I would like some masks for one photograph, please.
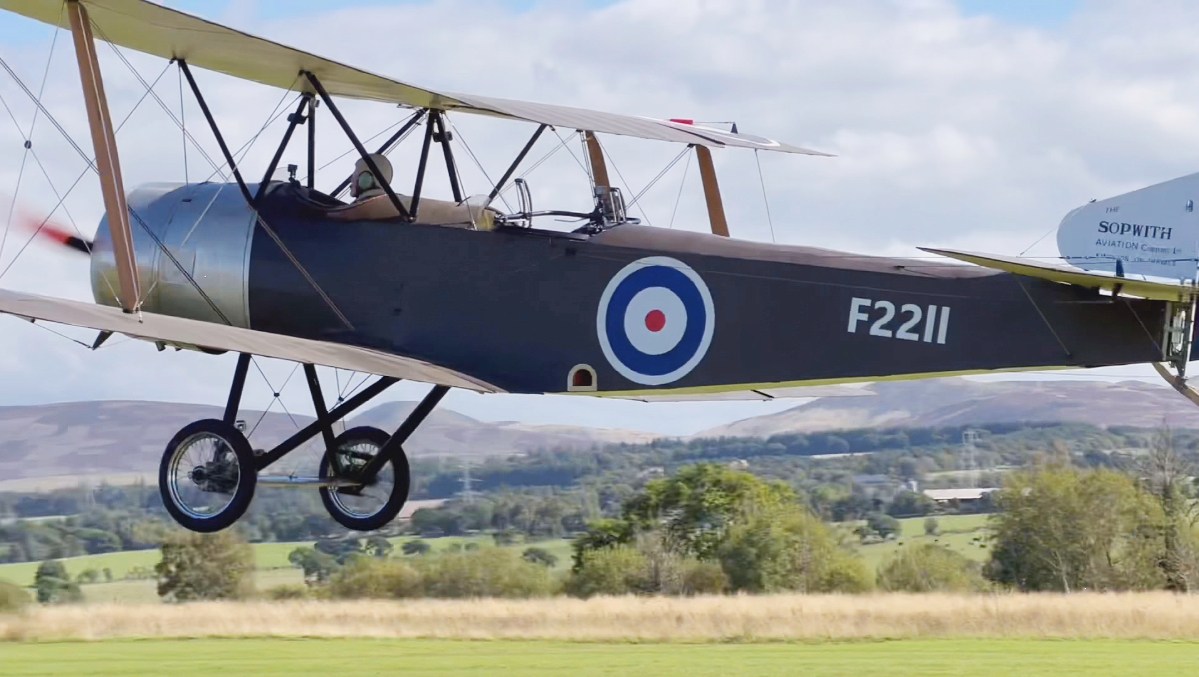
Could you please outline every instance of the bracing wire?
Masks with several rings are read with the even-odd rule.
[[[631,188],[628,182],[623,176],[619,168],[607,150],[601,146],[601,151],[607,160],[608,164],[612,166],[621,182],[624,184],[625,189],[631,192]],[[637,207],[641,213],[645,221],[646,225],[652,225],[647,213],[642,206],[638,204]]]
[[[183,166],[185,177],[185,184],[190,185],[188,159],[188,142],[186,129],[185,106],[185,102],[183,86],[183,75],[181,69],[177,69],[177,75],[179,95],[180,117],[181,141],[183,157]]]
[[[681,151],[639,192],[630,201],[627,206],[633,206],[686,155],[689,153],[690,145]]]
[[[757,167],[764,204],[771,236],[772,242],[777,244],[777,240],[775,235],[769,201],[768,202],[767,192],[761,165],[759,153],[758,149],[754,149],[754,156]]]
[[[671,214],[671,218],[667,228],[672,230],[679,205],[681,201],[681,197],[686,184],[686,179],[689,169],[691,157],[689,153],[685,164],[683,174],[680,183],[678,192],[676,196],[676,200]]]

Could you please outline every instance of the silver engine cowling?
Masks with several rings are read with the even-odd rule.
[[[255,216],[235,184],[203,183],[197,184],[155,183],[140,186],[128,194],[127,200],[131,215],[131,226],[144,311],[243,327],[249,327],[248,288],[250,258]],[[120,306],[117,296],[119,288],[111,237],[106,216],[97,231],[91,256],[91,281],[95,301],[101,305]]]

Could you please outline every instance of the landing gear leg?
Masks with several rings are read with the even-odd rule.
[[[410,468],[403,444],[435,408],[448,391],[448,387],[436,386],[427,394],[393,435],[388,436],[384,431],[370,427],[353,428],[340,435],[321,461],[320,478],[328,481],[320,490],[322,501],[333,519],[346,528],[362,531],[378,530],[397,516],[406,501],[410,490]]]
[[[1154,369],[1168,384],[1195,404],[1199,405],[1199,393],[1188,385],[1186,374],[1187,365],[1190,359],[1193,342],[1196,304],[1192,301],[1170,304],[1164,351],[1167,363],[1153,362]],[[1170,371],[1171,365],[1175,371]]]
[[[241,354],[238,361],[223,420],[207,419],[194,422],[180,430],[167,445],[160,463],[159,476],[160,495],[169,514],[182,526],[192,531],[208,533],[224,529],[236,522],[248,508],[256,488],[257,470],[253,452],[244,434],[234,426],[250,361],[250,355]]]

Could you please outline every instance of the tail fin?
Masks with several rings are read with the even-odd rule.
[[[1057,233],[1059,253],[1069,263],[1082,269],[1118,272],[1117,261],[1124,274],[1142,275],[1180,280],[1194,280],[1199,266],[1199,213],[1195,210],[1199,197],[1199,173],[1185,176],[1106,199],[1092,202],[1072,210],[1063,218]]]

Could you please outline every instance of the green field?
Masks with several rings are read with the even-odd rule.
[[[1085,641],[1013,640],[913,640],[866,642],[738,644],[584,643],[517,641],[321,640],[222,639],[218,640],[165,640],[0,644],[4,675],[86,674],[255,675],[327,674],[350,675],[402,674],[441,674],[598,675],[647,673],[655,676],[865,674],[907,675],[1018,674],[1023,676],[1188,674],[1199,654],[1198,643],[1101,640]]]
[[[862,556],[869,571],[873,571],[900,547],[925,543],[937,543],[962,554],[970,559],[981,562],[986,560],[989,555],[987,536],[988,515],[936,515],[941,533],[937,536],[931,537],[924,534],[924,517],[899,520],[902,527],[901,536],[897,539],[857,546],[858,551]]]
[[[84,585],[85,598],[89,601],[153,601],[157,599],[154,579],[125,580],[131,570],[141,567],[151,572],[160,559],[159,549],[119,552],[62,559],[69,574],[74,577],[88,568],[101,571],[107,567],[113,574],[114,582]],[[288,556],[296,547],[311,546],[311,542],[253,544],[257,566],[257,588],[262,591],[283,584],[302,582],[301,572],[289,563]],[[0,565],[0,579],[26,586],[32,586],[39,562],[27,562]],[[571,541],[560,539],[546,541],[508,546],[521,550],[531,546],[542,547],[558,557],[558,568],[570,567]],[[434,551],[441,551],[457,545],[477,543],[482,547],[488,547],[494,542],[490,536],[427,538]],[[403,543],[415,539],[411,537],[392,538],[397,556]]]

